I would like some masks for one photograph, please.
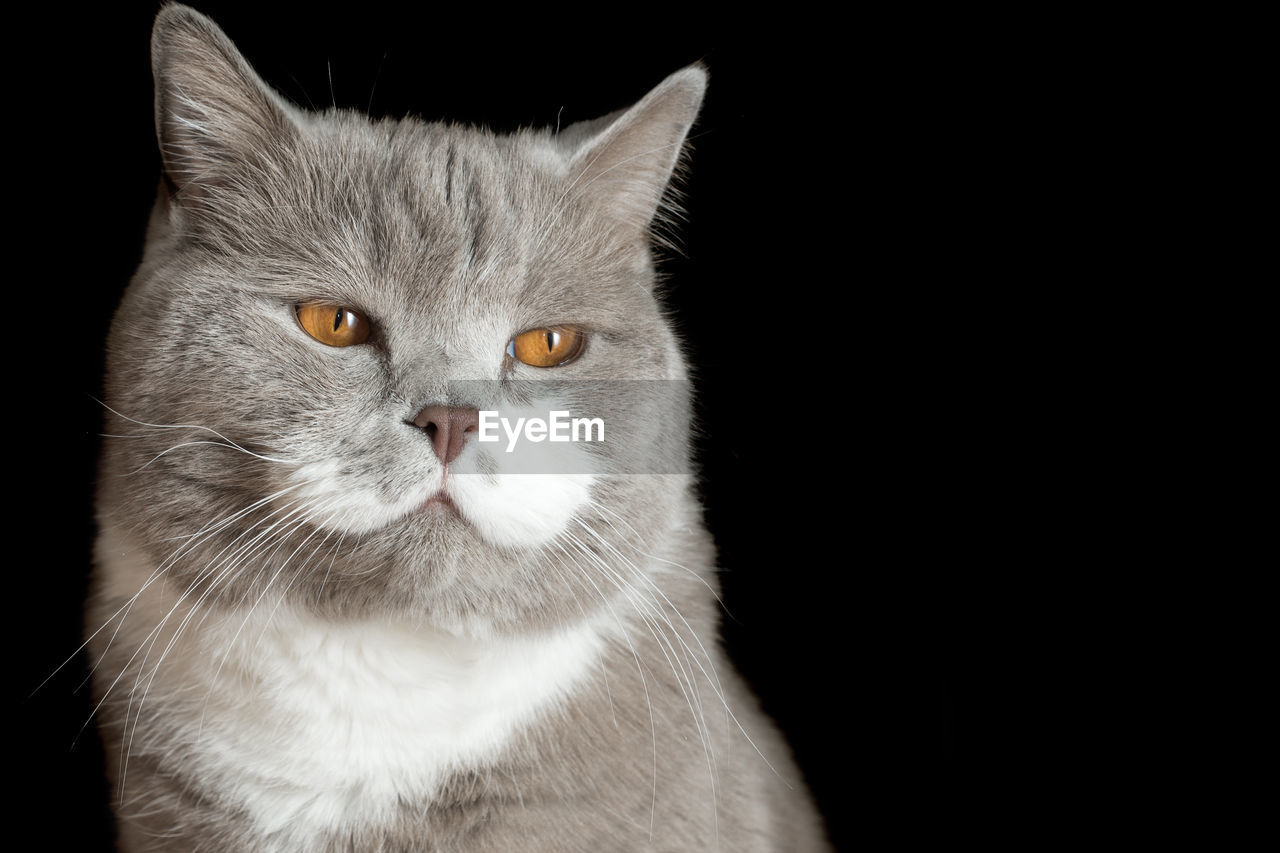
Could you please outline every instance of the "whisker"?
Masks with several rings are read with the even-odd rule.
[[[652,700],[640,657],[623,622],[618,615],[611,601],[599,588],[587,572],[581,571],[582,577],[592,586],[620,629],[625,643],[630,651],[640,678],[646,701],[650,722],[652,749],[652,795],[650,829],[650,840],[652,840],[656,811],[657,789],[657,766],[658,762],[657,749],[656,723]],[[581,568],[571,554],[560,542],[559,537],[550,544],[558,550],[569,560],[571,565]]]
[[[255,528],[250,526],[213,557],[193,583],[188,586],[167,613],[144,639],[143,643],[122,669],[122,675],[145,645],[147,652],[139,666],[125,712],[125,727],[129,729],[128,722],[131,716],[134,722],[123,753],[120,774],[120,795],[123,800],[128,759],[141,717],[142,707],[162,664],[202,605],[226,577],[240,574],[240,567],[264,539],[269,544],[272,531],[284,524],[293,516],[305,510],[304,503],[273,524],[248,543],[238,548],[227,558],[219,562],[220,556]],[[146,674],[147,661],[164,627],[192,591],[210,578],[216,568],[217,574],[207,585],[178,624],[156,663],[151,667],[150,676]],[[133,705],[133,697],[145,676],[146,684],[136,710]],[[298,526],[294,524],[275,536],[279,543]],[[288,509],[287,505],[270,513],[266,518]],[[113,682],[103,698],[103,703],[117,682]]]
[[[95,673],[135,604],[141,596],[156,580],[160,579],[184,552],[199,542],[194,538],[210,535],[257,508],[298,487],[294,485],[268,496],[233,514],[211,523],[195,533],[162,541],[172,541],[179,538],[192,540],[174,552],[157,566],[135,593],[83,641],[33,692],[37,692],[83,650],[119,616],[120,620],[107,644],[90,671],[90,677]],[[93,719],[92,713],[80,731]]]
[[[616,572],[598,555],[593,553],[583,541],[567,531],[563,534],[578,547],[579,551],[592,560],[633,606],[657,643],[659,649],[671,669],[677,684],[688,706],[702,742],[712,787],[713,819],[718,830],[718,812],[715,794],[719,787],[716,780],[714,756],[708,739],[709,733],[691,673],[686,670],[674,645],[662,630],[656,620],[642,604],[643,600],[638,591]]]
[[[145,422],[127,416],[95,397],[91,397],[104,408],[119,417],[132,423],[142,426],[155,429],[189,429],[206,431],[221,439],[228,445],[251,456],[267,461],[289,464],[289,460],[279,459],[255,453],[241,446],[223,434],[209,427],[196,424],[158,424]]]

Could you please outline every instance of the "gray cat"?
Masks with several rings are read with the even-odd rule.
[[[295,108],[265,85],[211,20],[177,4],[160,12],[152,39],[157,128],[165,172],[140,267],[112,324],[106,386],[110,439],[102,460],[94,593],[88,609],[99,725],[106,744],[123,851],[799,851],[827,849],[823,830],[786,746],[718,648],[714,554],[691,489],[686,364],[655,296],[650,239],[707,82],[700,66],[675,72],[630,109],[563,129],[498,136],[482,130]]]

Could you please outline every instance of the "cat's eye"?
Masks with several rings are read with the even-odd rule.
[[[304,330],[314,339],[329,346],[342,347],[357,345],[366,342],[373,328],[367,317],[351,308],[332,303],[313,302],[298,304],[297,311],[298,321]]]
[[[574,360],[580,355],[585,344],[585,333],[579,329],[569,326],[555,326],[527,330],[518,335],[508,344],[507,355],[527,365],[544,368],[560,366]]]

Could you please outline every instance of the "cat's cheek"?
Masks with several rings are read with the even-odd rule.
[[[453,500],[463,517],[473,525],[479,536],[491,545],[509,548],[528,548],[544,546],[568,529],[578,512],[590,503],[593,476],[586,474],[537,474],[501,475],[460,475],[451,479],[449,489]]]

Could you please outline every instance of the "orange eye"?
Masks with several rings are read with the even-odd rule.
[[[311,337],[329,346],[342,347],[362,344],[371,334],[371,323],[364,315],[349,308],[331,303],[303,303],[298,306],[297,314],[300,325]]]
[[[508,355],[528,365],[545,368],[563,365],[575,359],[580,355],[585,343],[585,334],[578,329],[567,326],[557,326],[527,330],[518,335],[508,344],[507,351]]]

